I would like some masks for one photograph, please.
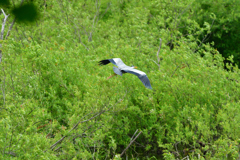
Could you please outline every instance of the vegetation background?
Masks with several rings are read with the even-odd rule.
[[[41,0],[27,0],[9,1],[0,2],[2,10],[0,17],[2,21],[1,41],[0,86],[0,159],[168,159],[240,159],[240,104],[239,100],[240,90],[239,78],[240,52],[240,12],[240,1],[236,0],[157,0],[121,0],[117,1],[105,0],[90,0],[86,1],[72,0],[59,0],[55,1]],[[118,57],[128,65],[138,66],[139,70],[146,72],[151,82],[153,90],[146,89],[136,76],[130,74],[105,80],[113,73],[111,65],[101,67],[97,65],[99,60]]]

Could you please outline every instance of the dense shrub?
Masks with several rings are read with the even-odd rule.
[[[141,133],[121,158],[160,159],[182,159],[188,156],[192,159],[237,159],[239,155],[239,94],[239,68],[230,64],[225,65],[231,72],[225,71],[222,55],[209,43],[203,43],[203,38],[214,30],[209,21],[200,22],[194,15],[203,2],[161,0],[161,2],[153,1],[73,1],[69,2],[64,0],[59,2],[47,1],[47,7],[40,8],[41,19],[34,24],[16,24],[7,40],[1,41],[2,45],[3,60],[1,64],[0,80],[1,86],[0,143],[1,159],[114,159],[120,159],[120,155],[139,132]],[[151,82],[153,90],[146,89],[136,76],[129,74],[119,76],[106,80],[113,72],[112,65],[98,66],[98,60],[119,57],[128,65],[134,65],[147,74]],[[233,57],[229,56],[228,60],[233,62]],[[163,41],[159,47],[159,37]],[[206,16],[210,16],[211,12],[206,12]],[[159,56],[156,55],[160,46]]]

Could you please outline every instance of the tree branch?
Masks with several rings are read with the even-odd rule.
[[[159,65],[160,61],[159,54],[161,47],[162,43],[162,39],[160,38],[159,37],[160,43],[159,48],[157,54],[158,61],[159,67],[160,69],[160,63]]]
[[[142,132],[141,130],[138,135],[132,140],[132,139],[138,130],[136,130],[136,131],[131,139],[130,143],[129,144],[124,150],[121,154],[120,157],[124,156],[123,155],[131,145],[140,135]]]
[[[5,39],[7,39],[10,35],[10,33],[16,20],[16,19],[15,17],[11,24],[8,31],[6,36]]]
[[[3,9],[1,9],[2,12],[4,16],[4,20],[3,20],[1,32],[0,39],[3,40],[3,36],[6,22],[9,15],[6,15]]]
[[[6,74],[3,66],[2,69],[4,76],[3,81],[1,86],[3,97],[3,107],[5,107],[5,86]]]
[[[160,51],[162,43],[162,39],[160,38],[159,37],[160,42],[157,54],[157,58],[158,62],[157,64],[153,59],[152,61],[156,64],[158,65],[158,69],[160,70],[160,60],[161,60],[159,56]]]
[[[89,50],[89,48],[82,42],[80,32],[78,27],[75,23],[76,29],[77,27],[76,32],[78,35],[79,42],[87,49],[85,50]],[[82,26],[84,29],[87,35],[88,35],[84,27]]]
[[[208,39],[206,38],[210,39],[209,38],[208,36],[212,34],[211,33],[207,33],[207,34],[202,40],[198,46],[197,49],[194,50],[194,54],[198,49],[198,48],[202,46],[202,44]],[[211,30],[215,20],[214,18],[210,27],[210,31]]]
[[[99,7],[98,0],[96,0],[96,4],[95,2],[96,6],[96,8],[97,10],[93,20],[92,28],[89,34],[89,38],[88,41],[91,42],[92,41],[92,37],[93,29],[95,25],[95,20],[97,24],[98,20],[99,20]],[[96,21],[96,19],[97,15],[98,17]]]
[[[126,93],[123,98],[123,99],[119,99],[119,101],[114,104],[115,105],[109,107],[109,108],[105,110],[101,110],[98,112],[93,116],[92,117],[82,121],[81,120],[87,116],[91,114],[92,113],[88,114],[79,120],[80,121],[76,123],[70,131],[67,132],[69,133],[64,136],[50,147],[50,149],[51,149],[53,150],[57,145],[58,144],[62,142],[72,130],[76,129],[79,124],[82,123],[89,121],[95,118],[108,111],[116,105],[123,100],[127,94],[127,91]]]
[[[180,66],[177,66],[175,70],[171,76],[172,77]]]

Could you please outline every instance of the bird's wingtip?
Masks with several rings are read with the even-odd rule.
[[[152,88],[153,87],[149,86],[147,88],[152,90]]]

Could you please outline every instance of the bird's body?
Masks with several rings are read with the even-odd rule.
[[[124,64],[122,60],[119,58],[112,58],[114,59],[109,59],[100,61],[99,64],[100,65],[106,65],[111,62],[112,63],[118,67],[113,67],[113,69],[115,73],[116,74],[122,76],[122,74],[127,73],[131,73],[137,76],[138,76],[138,77],[147,88],[152,89],[150,82],[147,76],[144,72],[140,71],[141,70],[134,69],[134,66],[131,67]],[[108,79],[112,77],[111,75]]]

